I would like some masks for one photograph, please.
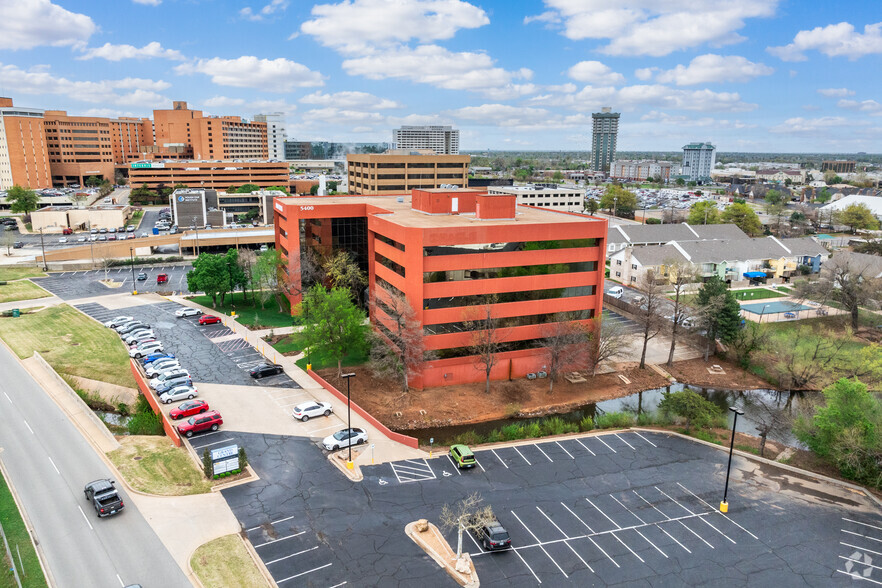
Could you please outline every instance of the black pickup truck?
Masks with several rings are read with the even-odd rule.
[[[91,482],[86,485],[84,490],[86,501],[92,503],[99,517],[109,516],[117,513],[123,510],[124,504],[122,499],[115,488],[113,480],[107,479],[102,479]]]

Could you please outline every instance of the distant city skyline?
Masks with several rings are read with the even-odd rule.
[[[222,7],[206,0],[125,0],[98,4],[89,0],[7,0],[0,4],[0,96],[12,97],[16,106],[67,111],[73,116],[146,116],[178,99],[213,115],[239,115],[251,120],[256,114],[284,113],[288,138],[305,141],[389,142],[392,129],[407,125],[451,125],[460,130],[460,150],[591,150],[591,113],[607,105],[620,114],[618,151],[676,151],[689,141],[710,141],[722,152],[882,153],[882,84],[874,74],[882,63],[882,16],[865,0],[826,3],[815,0],[751,0],[734,4],[691,0],[622,0],[614,5],[598,0],[526,0],[521,2],[444,0],[328,0],[324,3],[252,0]]]

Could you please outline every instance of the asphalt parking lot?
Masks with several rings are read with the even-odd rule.
[[[602,310],[603,322],[610,321],[620,325],[624,333],[630,335],[636,334],[642,331],[641,326],[637,322],[613,311],[605,308]]]
[[[882,541],[882,514],[876,503],[858,493],[832,488],[796,474],[734,457],[727,516],[717,512],[725,478],[726,452],[658,432],[628,432],[551,440],[475,451],[480,466],[460,473],[446,455],[365,467],[363,482],[351,483],[334,469],[310,440],[266,435],[235,434],[262,480],[222,492],[279,585],[316,586],[423,586],[445,585],[451,581],[402,531],[407,523],[424,517],[436,522],[442,506],[478,491],[512,535],[512,550],[487,554],[473,540],[464,538],[483,586],[689,585],[764,586],[840,586],[859,578],[882,584],[882,567],[871,563],[882,554],[876,542]],[[448,540],[456,546],[455,531],[447,531]]]
[[[110,268],[106,273],[102,270],[87,270],[59,272],[51,272],[47,278],[33,278],[34,282],[64,300],[73,300],[81,298],[118,294],[132,289],[132,271],[130,267]],[[135,283],[138,292],[188,292],[186,274],[192,269],[192,265],[169,265],[135,266]],[[100,283],[106,276],[110,279],[123,283],[119,288],[110,288]],[[169,281],[164,284],[156,284],[156,276],[161,273],[169,274]],[[137,281],[138,272],[145,272],[148,277],[143,281]]]

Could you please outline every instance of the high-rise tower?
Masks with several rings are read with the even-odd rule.
[[[611,107],[603,107],[601,113],[592,113],[593,125],[592,150],[593,167],[595,171],[602,171],[608,174],[612,162],[615,158],[616,150],[618,125],[620,113],[613,113]]]

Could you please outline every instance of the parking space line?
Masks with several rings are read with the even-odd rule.
[[[589,499],[586,496],[585,500],[602,515],[614,525],[617,529],[621,529],[621,526],[619,525],[601,510]]]
[[[254,545],[255,549],[274,543],[295,537],[302,535],[306,533],[306,531],[301,531],[301,532],[286,536],[268,541],[259,545]]]
[[[681,520],[676,519],[672,519],[667,515],[665,514],[653,504],[648,501],[633,489],[633,493],[650,506],[666,519],[655,523],[657,527],[661,529],[660,524],[662,522],[668,522],[676,520],[676,522],[680,523],[683,527],[701,540],[706,544],[713,549],[714,547],[694,531],[683,523]],[[686,549],[681,543],[677,543]],[[692,552],[687,549],[687,551]]]
[[[345,581],[343,582],[338,584],[331,587],[329,588],[338,588],[342,586],[347,584],[349,582]]]
[[[319,546],[314,546],[314,547],[307,549],[273,560],[264,563],[267,566],[274,563],[288,559],[295,556],[315,550],[319,548]]]
[[[599,512],[613,524],[617,527],[617,529],[609,533],[622,545],[638,559],[642,563],[646,562],[635,552],[617,535],[615,531],[622,530],[622,527],[615,522],[594,504],[590,499],[586,498],[586,502],[587,501]]]
[[[850,558],[845,556],[839,555],[838,557],[842,559],[870,567],[882,570],[882,567],[863,562],[863,561]]]
[[[758,540],[758,537],[736,522],[730,518],[726,516],[706,501],[694,493],[683,485],[678,482],[676,483],[684,490],[693,496],[704,504],[713,512],[717,513],[721,516],[733,524],[752,537],[756,540]]]
[[[560,443],[560,442],[555,441],[555,442],[571,459],[575,459]]]
[[[202,445],[196,446],[191,443],[191,445],[193,449],[197,449],[207,447],[209,446],[227,442],[229,441],[233,441],[236,439],[230,438],[226,439],[225,439],[215,442]]]
[[[501,459],[495,451],[496,450],[491,449],[491,451],[499,460],[506,469],[509,469],[509,466],[507,466],[502,458]]]
[[[569,536],[556,524],[553,521],[548,515],[537,506],[536,505],[537,510],[562,534],[565,538],[569,539]],[[565,540],[564,543],[577,557],[586,567],[590,571],[594,573],[593,569],[571,545]]]
[[[294,518],[294,516],[290,516],[285,518],[274,521],[272,521],[268,524],[273,525],[290,520]],[[260,525],[253,527],[245,530],[248,532],[262,528],[262,525]]]
[[[595,533],[593,529],[586,523],[568,507],[562,502],[559,503],[571,514],[584,526],[588,529],[591,534]]]
[[[658,447],[655,444],[644,437],[639,433],[635,431],[632,431],[633,433],[654,447]]]
[[[871,554],[882,556],[882,552],[879,552],[871,550],[865,548],[843,542],[840,541],[840,544],[845,546],[864,551],[868,553],[873,553]]]
[[[596,439],[602,443],[609,449],[614,453],[618,453],[609,445],[599,436],[597,436]]]
[[[276,583],[278,584],[310,573],[316,571],[329,567],[333,564],[329,563],[322,566],[303,572],[297,574],[281,580],[278,580]]]
[[[656,528],[661,531],[675,542],[681,547],[688,553],[691,554],[692,552],[685,546],[658,524],[655,524]]]
[[[458,475],[461,475],[460,469],[457,465],[453,458],[448,454],[445,455],[453,466]]]
[[[555,565],[564,576],[565,578],[569,577],[555,560],[551,556],[545,549],[540,540],[536,536],[523,522],[516,514],[514,511],[510,511],[511,513],[535,540],[540,548],[546,555]]]
[[[476,456],[475,461],[477,464],[482,470],[482,471],[486,472],[486,471],[483,466],[477,459],[477,457]]]
[[[542,583],[541,581],[534,571],[524,559],[518,552],[515,548],[513,551],[524,564],[534,577],[540,585]]]
[[[469,531],[464,531],[465,534],[469,537],[479,550],[479,552],[484,553],[485,551],[477,541],[473,535],[473,533]]]
[[[882,582],[863,577],[861,574],[859,574],[836,569],[836,571],[843,574],[851,577],[855,579],[870,581],[871,582],[878,585],[882,585]]]
[[[635,513],[632,511],[614,496],[610,495],[616,502],[635,517],[642,525],[647,525],[647,523]],[[636,529],[635,530],[637,533],[662,555],[666,558],[669,558],[664,552],[645,536],[644,536],[640,530]]]
[[[841,529],[842,532],[860,537],[873,541],[877,542],[882,543],[882,539],[878,539],[870,536],[864,535],[856,532],[845,530],[847,529]],[[51,462],[51,457],[50,460]]]
[[[882,530],[882,527],[875,526],[870,524],[858,521],[853,520],[843,517],[842,516],[842,520],[856,524],[865,526],[870,527],[877,530]]]
[[[528,465],[532,465],[523,454],[519,451],[517,447],[513,447],[513,448],[524,460]]]
[[[331,429],[337,428],[341,425],[333,425],[325,427],[324,427],[307,431],[308,434],[310,434]]]
[[[704,515],[710,513],[706,513],[698,515],[698,519],[702,521],[728,540],[732,543],[736,545],[736,542],[703,518]],[[653,487],[670,500],[679,506],[687,512],[692,515],[697,515],[695,513],[682,504],[659,489],[659,488],[655,486]]]
[[[539,444],[536,444],[535,446],[549,461],[553,463],[553,461],[542,449]]]
[[[618,434],[614,434],[614,435],[629,447],[633,450],[636,450],[632,445],[625,440]]]
[[[591,453],[592,456],[596,456],[596,454],[589,448],[579,439],[576,439],[577,442],[584,448]]]

